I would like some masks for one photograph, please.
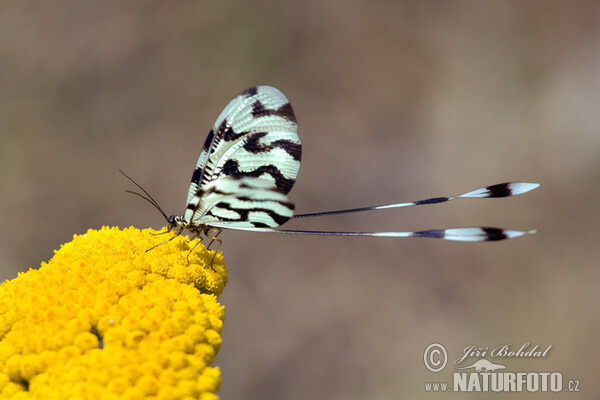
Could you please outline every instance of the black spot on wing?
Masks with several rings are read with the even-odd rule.
[[[271,115],[279,116],[288,120],[295,123],[297,122],[292,108],[289,102],[276,109],[269,109],[264,106],[258,99],[253,104],[252,109],[252,113],[253,117],[257,118],[267,116],[273,116]]]
[[[239,164],[236,160],[229,159],[224,165],[222,171],[225,175],[230,176],[242,176],[239,170]]]
[[[252,108],[252,116],[256,118],[272,115],[272,110],[267,109],[259,100],[257,100],[253,103]]]
[[[271,175],[275,181],[278,192],[285,194],[289,193],[295,182],[295,179],[288,179],[283,176],[278,168],[272,165],[264,165],[250,171],[240,171],[238,162],[232,159],[230,159],[224,164],[222,172],[227,176],[244,177],[259,177],[265,174],[265,173]]]
[[[294,113],[290,103],[288,102],[276,110],[275,114],[295,123],[297,123],[297,121]]]
[[[251,87],[243,91],[239,94],[240,96],[249,97],[255,96],[257,93],[258,92],[257,87]]]
[[[212,142],[214,136],[214,132],[213,129],[211,129],[206,139],[204,144],[203,149],[208,150]]]
[[[301,161],[302,149],[301,144],[292,142],[290,141],[283,140],[279,140],[273,143],[274,144],[275,144],[279,147],[283,148],[287,153],[291,155],[293,159],[299,162]]]
[[[244,146],[245,150],[251,153],[256,154],[267,152],[275,148],[280,148],[284,150],[295,160],[299,162],[301,161],[301,155],[302,151],[301,144],[290,141],[291,140],[281,139],[268,144],[259,143],[259,140],[269,134],[266,132],[259,132],[249,136]]]
[[[221,139],[227,141],[234,141],[246,134],[246,132],[236,133],[230,125],[226,117],[221,123],[218,128],[217,133],[217,141]]]
[[[202,172],[201,168],[195,168],[191,180],[192,183],[196,183],[197,184],[199,183]]]

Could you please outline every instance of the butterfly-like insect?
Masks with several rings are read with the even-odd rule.
[[[302,218],[441,203],[460,198],[494,198],[518,195],[537,188],[540,184],[518,182],[504,183],[482,188],[455,196],[430,198],[424,200],[343,210],[294,215],[294,206],[287,197],[296,180],[300,166],[302,149],[297,132],[297,122],[289,101],[281,91],[271,86],[257,86],[245,90],[232,99],[218,117],[206,139],[192,176],[184,214],[180,216],[167,216],[154,199],[132,179],[123,174],[140,188],[148,197],[129,190],[154,205],[166,218],[168,231],[175,231],[176,236],[187,230],[196,236],[205,236],[220,243],[217,237],[223,229],[296,234],[340,236],[403,237],[424,237],[473,242],[499,240],[518,237],[535,231],[526,232],[488,227],[472,227],[403,232],[368,232],[312,231],[274,229],[292,218]]]

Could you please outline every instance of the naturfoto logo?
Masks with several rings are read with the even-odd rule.
[[[580,392],[580,380],[563,376],[563,372],[557,371],[546,372],[539,364],[539,359],[548,356],[552,345],[541,347],[527,342],[520,346],[515,346],[507,344],[492,348],[486,347],[468,346],[463,349],[462,356],[454,361],[454,370],[448,380],[429,381],[424,383],[426,392],[575,392]],[[431,343],[425,350],[423,358],[426,369],[434,373],[438,373],[444,370],[448,361],[448,351],[441,343]],[[521,364],[518,370],[511,366],[510,358],[530,358],[532,363],[526,362]],[[528,368],[525,364],[531,364]]]

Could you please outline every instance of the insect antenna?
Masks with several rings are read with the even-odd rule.
[[[164,217],[168,223],[169,219],[167,215],[152,196],[140,185],[134,180],[123,172],[123,171],[119,169],[119,172],[139,188],[146,196],[143,195],[137,192],[131,191],[126,189],[125,192],[135,195],[145,200],[154,206]]]

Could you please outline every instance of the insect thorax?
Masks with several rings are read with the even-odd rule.
[[[194,224],[189,222],[182,216],[171,215],[168,219],[168,223],[167,228],[170,231],[175,230],[177,235],[182,233],[183,230],[187,230],[195,236],[200,236],[202,235],[209,238],[213,238],[221,232],[221,229],[209,225],[201,224]]]

